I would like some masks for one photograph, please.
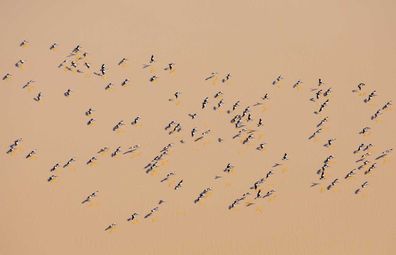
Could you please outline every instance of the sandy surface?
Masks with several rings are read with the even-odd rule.
[[[396,22],[395,1],[67,1],[4,1],[0,2],[2,31],[0,54],[0,75],[13,74],[0,82],[0,255],[37,254],[391,254],[396,254],[395,160],[393,152],[381,159],[375,160],[382,152],[395,146],[396,121],[393,106],[381,112],[375,120],[369,120],[372,115],[395,97]],[[244,128],[255,130],[250,142],[241,144],[248,134],[232,139],[239,131],[229,120],[249,106],[252,121],[243,120]],[[169,142],[173,145],[151,173],[146,174],[144,168]],[[354,162],[368,151],[367,164],[349,179],[344,178],[347,173],[362,164]],[[182,130],[169,135],[163,128],[172,120],[181,124]],[[317,172],[328,155],[334,155],[321,181]],[[272,168],[273,174],[256,190],[250,189],[254,182],[265,176]],[[307,140],[325,116],[329,118],[316,138]],[[309,99],[320,89],[324,91],[331,87],[331,93],[313,102]],[[72,156],[77,160],[68,167],[49,171],[57,163],[64,165]],[[247,192],[251,194],[229,211],[228,206]],[[193,202],[206,187],[212,189],[198,204]],[[366,151],[353,153],[361,143],[374,145]],[[23,139],[12,153],[5,153],[18,137]],[[273,188],[274,194],[264,198],[254,199],[260,188],[262,197]],[[95,75],[103,63],[108,70],[104,76]],[[113,133],[112,128],[122,119],[126,125]],[[321,113],[313,114],[327,98],[329,102]],[[87,203],[81,203],[88,195],[98,190],[98,194]],[[241,104],[233,113],[226,113],[238,99]],[[150,67],[142,68],[153,53],[155,61]],[[362,102],[374,89],[377,94],[367,103]],[[74,56],[67,57],[78,44],[82,50]],[[352,93],[359,83],[367,84],[359,93]],[[229,174],[223,171],[228,162],[235,166]],[[160,182],[170,171],[176,173],[167,182]],[[135,152],[123,155],[133,145],[141,146]],[[121,153],[114,158],[109,155],[120,145]],[[357,134],[365,126],[372,127],[366,135]],[[143,218],[157,205],[159,209],[151,217]],[[211,132],[198,141],[193,141],[209,128]],[[134,221],[126,221],[134,211],[139,214]],[[336,139],[329,148],[323,146],[331,137]],[[366,180],[369,184],[358,193],[354,193]],[[130,123],[138,114],[141,118],[136,126]],[[220,81],[230,72],[232,77],[224,84]],[[24,158],[31,150],[37,151],[33,158]],[[340,181],[327,190],[328,185],[337,177]],[[163,70],[171,62],[175,63],[172,71]],[[104,145],[110,149],[104,153],[96,154]],[[218,72],[216,78],[204,81],[213,72]],[[222,98],[224,103],[219,109],[212,110]],[[103,230],[112,223],[118,224],[108,232]],[[262,151],[255,149],[260,143],[267,143]],[[98,159],[92,164],[85,164],[94,155]],[[21,88],[29,80],[36,81],[27,88]],[[53,182],[46,181],[51,174],[58,176]],[[86,123],[92,117],[97,120],[90,127]],[[280,74],[283,78],[275,85],[271,84]],[[84,114],[90,107],[94,109],[92,116]],[[126,77],[130,80],[126,86],[119,85]],[[104,89],[109,82],[115,84],[111,90]],[[39,102],[32,99],[40,92],[42,96]],[[207,96],[209,101],[204,110],[201,106]],[[54,50],[48,50],[55,41],[59,46]],[[183,184],[178,190],[173,189],[181,179]],[[122,66],[117,63],[124,57],[128,59]],[[21,59],[25,62],[18,68],[14,65]],[[68,89],[73,91],[68,98],[63,93]],[[297,88],[291,88],[298,80],[303,81]],[[154,75],[159,77],[154,83],[148,80]],[[188,113],[197,113],[196,119],[189,118]],[[18,46],[24,39],[29,42],[23,47]],[[325,83],[318,89],[319,77]],[[193,138],[190,133],[194,127],[197,131]],[[256,127],[260,117],[264,125]],[[260,99],[268,92],[269,100]],[[224,95],[213,98],[219,90]],[[289,160],[281,160],[285,152]],[[66,59],[63,68],[57,66]],[[172,94],[180,92],[178,100]],[[87,61],[92,68],[83,67]],[[373,170],[364,174],[375,163]],[[78,67],[71,67],[72,60]]]

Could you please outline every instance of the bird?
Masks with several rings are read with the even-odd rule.
[[[56,175],[52,175],[46,180],[49,182],[53,181],[56,177],[57,179],[57,176]]]
[[[27,40],[23,40],[20,44],[20,47],[27,45],[29,42]]]
[[[2,80],[4,80],[9,79],[12,75],[9,73],[7,73],[7,74],[3,76]]]
[[[205,197],[206,194],[210,191],[211,191],[211,188],[207,188],[205,189],[204,189],[194,201],[194,203],[198,203],[201,199]]]
[[[167,70],[172,71],[173,69],[173,65],[174,67],[175,63],[169,63],[164,69],[165,71],[169,71]]]
[[[154,75],[150,77],[149,81],[152,82],[153,82],[158,79],[158,76]]]
[[[26,62],[24,60],[20,60],[14,65],[18,68],[23,64]]]
[[[64,91],[64,96],[67,97],[69,97],[72,91],[73,90],[68,89],[65,93]]]
[[[29,80],[27,83],[22,86],[22,89],[24,89],[28,87],[29,86],[31,86],[29,85],[35,82],[34,80]]]
[[[364,146],[364,145],[365,144],[361,143],[356,150],[353,151],[354,154],[358,153]]]
[[[96,197],[96,196],[99,191],[96,191],[90,194],[90,195],[85,198],[87,199],[85,199],[80,203],[84,204],[91,201],[92,198]]]
[[[57,46],[57,43],[56,42],[52,44],[49,48],[50,50],[54,50]]]
[[[87,165],[91,164],[98,159],[94,156],[90,158],[86,163]]]
[[[324,123],[328,121],[328,117],[326,117],[322,119],[316,126],[318,128],[324,124]]]
[[[115,131],[119,129],[122,125],[125,125],[123,121],[122,120],[120,121],[114,126],[112,130]]]
[[[43,93],[39,92],[36,97],[33,98],[34,100],[38,102],[39,100],[40,102],[42,94]]]
[[[102,64],[100,68],[100,73],[102,76],[105,75],[106,71],[106,67],[105,64]]]
[[[182,185],[183,181],[183,180],[184,179],[180,180],[174,188],[174,190],[175,190],[179,189]]]
[[[343,178],[347,179],[351,177],[351,176],[355,174],[355,170],[357,169],[354,169],[352,170]]]
[[[13,142],[9,147],[9,150],[5,153],[9,154],[13,152],[19,144],[21,141],[22,143],[22,138],[19,138]]]
[[[329,139],[328,138],[327,143],[326,143],[322,146],[326,147],[330,147],[336,139]]]
[[[222,91],[218,91],[214,96],[214,98],[218,98],[219,96],[223,95],[223,92]]]
[[[217,72],[212,72],[210,75],[205,78],[205,81],[209,80],[213,78],[217,75]]]
[[[256,150],[260,150],[259,151],[264,149],[264,145],[267,143],[262,143],[257,146],[259,147],[256,147]]]
[[[121,153],[121,146],[118,146],[114,152],[112,152],[111,157],[115,157],[120,151]]]
[[[354,193],[357,194],[362,190],[360,189],[363,189],[368,186],[368,182],[366,181],[362,183],[358,189],[356,189]]]
[[[265,198],[271,196],[275,191],[276,190],[272,189],[266,193],[262,198]]]
[[[358,88],[351,91],[354,93],[355,93],[362,90],[362,89],[365,85],[365,83],[359,83],[357,87]]]
[[[256,195],[255,199],[260,198],[261,190],[262,189],[259,189]]]
[[[280,74],[272,83],[272,85],[276,85],[279,81],[283,79],[283,78]]]
[[[136,117],[135,117],[131,123],[131,125],[136,125],[141,118],[142,117],[138,116]]]
[[[111,223],[110,225],[105,228],[105,231],[107,231],[112,229],[116,227],[116,224],[115,223]]]
[[[50,169],[50,172],[52,172],[56,170],[60,165],[61,164],[57,163]]]
[[[228,172],[228,173],[235,167],[230,163],[229,162],[224,170],[224,172]]]
[[[301,84],[302,82],[303,81],[299,80],[293,85],[293,88],[295,88]]]
[[[108,150],[108,147],[104,147],[100,149],[97,153],[100,154]]]
[[[334,185],[335,187],[335,185],[338,181],[337,177],[336,179],[333,180],[330,185],[327,186],[327,190],[330,190]]]
[[[189,113],[188,116],[192,118],[190,119],[195,119],[197,115],[196,113]]]
[[[257,125],[257,127],[259,127],[263,125],[262,123],[262,119],[260,117]]]
[[[133,221],[138,215],[138,213],[134,213],[129,217],[127,219],[128,223],[129,221]]]
[[[82,46],[78,45],[72,50],[72,54],[73,52],[74,54],[79,52],[81,49],[81,47]]]
[[[360,134],[364,134],[368,132],[371,128],[369,127],[365,127],[358,133]]]
[[[119,61],[118,65],[121,65],[127,61],[127,59],[126,58],[123,58]]]
[[[88,126],[92,124],[95,120],[96,119],[92,118],[88,120],[87,124]]]
[[[129,79],[127,78],[125,79],[124,80],[121,84],[121,86],[125,86],[129,81]]]
[[[113,84],[111,82],[109,83],[105,86],[105,90],[107,90],[111,88],[112,86],[113,88]]]
[[[68,167],[71,163],[75,161],[75,159],[73,158],[69,159],[63,166],[63,168],[64,168]]]
[[[137,150],[140,146],[139,145],[135,145],[130,147],[129,148],[126,152],[123,153],[124,155],[130,153],[131,153]]]
[[[206,106],[208,102],[208,97],[207,97],[203,100],[202,104],[202,108],[203,110]]]
[[[150,210],[150,212],[144,216],[144,218],[148,218],[149,217],[155,212],[159,210],[159,207],[158,206]]]
[[[181,93],[177,91],[177,92],[174,93],[175,98],[178,99]]]
[[[167,174],[165,178],[164,178],[159,182],[164,182],[168,180],[168,179],[176,173],[173,172],[171,172]]]
[[[222,83],[224,83],[230,79],[231,78],[231,74],[229,73],[225,76],[226,77],[222,79]]]
[[[33,157],[32,156],[36,154],[36,150],[33,150],[26,155],[26,159]]]
[[[330,89],[332,88],[328,88],[324,93],[323,91],[323,96],[326,97],[330,94],[332,90]]]
[[[85,113],[86,116],[88,116],[92,114],[94,110],[95,109],[89,108]]]
[[[242,144],[246,144],[247,143],[252,139],[253,139],[253,134],[249,134],[243,141]]]
[[[377,96],[376,91],[377,90],[372,91],[368,96],[368,97],[363,100],[364,103],[366,103],[370,102],[373,97]]]
[[[191,135],[193,138],[195,134],[197,130],[198,129],[194,128],[191,130]]]

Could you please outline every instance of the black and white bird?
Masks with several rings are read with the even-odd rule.
[[[121,65],[127,61],[127,58],[123,58],[119,61],[118,65]]]
[[[181,188],[183,182],[183,178],[182,180],[180,180],[174,188],[174,190],[176,190],[180,188]]]
[[[69,97],[72,91],[73,90],[68,89],[65,93],[64,91],[64,96],[67,97]]]
[[[4,80],[9,79],[12,75],[9,73],[7,73],[7,74],[3,76],[2,80]]]
[[[112,152],[111,157],[115,157],[117,154],[121,152],[121,146],[118,146],[114,152]]]
[[[21,47],[26,46],[29,42],[27,40],[23,40],[19,45]]]
[[[86,163],[87,165],[91,164],[98,159],[94,156],[90,158]]]
[[[138,213],[134,213],[129,217],[127,219],[128,223],[129,221],[133,221],[138,215]]]
[[[58,167],[59,169],[60,164],[58,163],[56,163],[50,170],[50,172],[52,172],[56,170]]]
[[[121,126],[125,125],[123,121],[122,120],[120,121],[114,126],[112,130],[114,131],[118,130]]]
[[[65,168],[69,166],[72,162],[75,162],[75,159],[73,158],[69,159],[63,166],[63,168]]]
[[[26,155],[26,159],[28,159],[32,157],[36,154],[36,150],[33,150]]]
[[[49,48],[50,50],[54,50],[57,46],[58,44],[56,42],[52,44]]]
[[[149,81],[152,82],[153,82],[159,78],[158,76],[154,75],[150,77]]]
[[[223,171],[225,172],[229,172],[227,173],[231,172],[231,170],[235,167],[230,163],[228,163],[226,167]]]
[[[131,125],[136,125],[141,118],[142,117],[138,116],[136,117],[132,120]]]
[[[173,65],[174,67],[175,63],[170,63],[163,69],[166,71],[172,71],[173,69]]]
[[[57,179],[57,176],[56,175],[52,175],[46,180],[49,182],[53,181],[56,177]]]
[[[354,93],[355,93],[362,90],[362,89],[365,85],[365,83],[359,83],[357,87],[358,88],[351,91]]]
[[[22,66],[25,62],[24,60],[19,60],[16,64],[15,62],[15,66],[18,68]]]
[[[37,102],[39,102],[41,100],[42,94],[40,91],[36,96],[37,97],[32,98]]]

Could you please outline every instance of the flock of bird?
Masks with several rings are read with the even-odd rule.
[[[214,95],[203,98],[200,105],[197,105],[196,111],[185,113],[193,121],[200,116],[200,112],[211,110],[215,111],[227,107],[224,112],[229,120],[229,124],[235,132],[229,139],[237,141],[243,146],[250,144],[258,151],[262,151],[268,145],[257,133],[264,125],[263,120],[254,109],[265,104],[271,99],[269,92],[262,96],[254,104],[242,106],[242,101],[236,100],[229,105],[225,103],[223,91],[218,91]],[[312,183],[311,187],[321,186],[330,191],[337,185],[348,182],[351,177],[358,174],[364,175],[368,178],[356,188],[354,193],[358,194],[369,185],[368,176],[381,165],[381,161],[392,152],[392,148],[385,149],[378,155],[373,155],[369,149],[375,145],[366,141],[367,134],[373,129],[369,125],[363,127],[355,133],[365,140],[356,146],[351,152],[351,156],[356,157],[354,160],[355,168],[346,170],[345,175],[330,179],[327,177],[336,156],[330,153],[323,160],[319,168],[314,170],[317,177]],[[169,137],[181,137],[174,134],[181,134],[183,139],[175,138],[173,143],[165,144],[159,152],[143,168],[146,174],[152,173],[158,168],[174,146],[180,143],[197,142],[204,140],[212,133],[211,129],[200,130],[197,126],[186,132],[182,122],[177,120],[171,120],[162,127]],[[229,203],[228,210],[242,205],[249,207],[271,197],[277,190],[273,188],[264,189],[264,183],[278,172],[279,167],[287,165],[290,156],[285,151],[263,175],[246,188],[245,192]],[[318,139],[324,128],[331,119],[326,113],[327,108],[331,106],[331,99],[333,88],[320,78],[316,86],[310,89],[312,95],[308,100],[314,104],[313,114],[321,119],[314,127],[313,132],[307,138],[308,142]],[[82,46],[76,45],[58,66],[57,68],[76,73],[91,73],[97,76],[106,76],[109,70],[107,64],[99,64],[96,69],[87,59],[88,53],[83,50]],[[232,162],[224,162],[224,168],[219,170],[213,177],[215,184],[203,188],[201,192],[190,199],[194,204],[198,204],[216,190],[216,183],[234,171],[236,167]],[[89,165],[98,160],[100,155],[108,151],[111,158],[127,154],[135,153],[142,148],[138,143],[124,150],[121,146],[115,148],[103,147],[98,149],[95,155],[86,160],[84,164]],[[366,83],[359,83],[356,89],[352,89],[352,94],[360,97],[363,104],[368,104],[376,98],[377,90],[368,90]],[[59,167],[64,169],[77,162],[77,158],[71,157],[65,162],[55,162],[49,169],[49,176],[46,180],[51,183],[60,176],[57,173]],[[147,219],[158,212],[162,206],[166,204],[164,200],[160,200],[146,213],[132,212],[125,218],[125,222],[133,222],[142,214],[143,219]],[[181,191],[186,182],[174,170],[161,177],[160,183],[165,183],[174,178],[173,188],[175,192]],[[144,116],[134,116],[131,121],[119,120],[108,132],[117,132],[121,129],[130,126],[138,125]],[[215,71],[202,78],[204,83],[215,79],[225,85],[232,77],[230,73],[220,74]],[[374,113],[369,116],[372,123],[389,109],[392,105],[392,101],[387,101]],[[13,138],[5,154],[13,154],[23,142],[23,138]],[[87,119],[86,125],[91,126],[96,120],[93,116],[96,109],[90,108],[83,111]],[[328,151],[338,140],[334,137],[328,137],[321,146],[322,150]],[[100,191],[96,190],[81,201],[83,205],[89,203],[99,195]],[[142,64],[142,69],[148,68],[157,62],[155,55],[150,55],[146,64]],[[170,73],[175,70],[176,64],[172,62],[163,66],[162,71]],[[8,72],[3,75],[2,81],[10,80],[18,72]],[[182,96],[182,92],[176,91],[168,101],[175,102]],[[39,152],[36,148],[26,152],[26,159],[32,158]],[[280,75],[272,81],[272,86],[277,87],[282,81],[284,76]],[[147,78],[147,82],[156,82],[161,76],[157,74],[152,74]],[[43,100],[44,93],[40,91],[32,99],[37,102]],[[304,83],[300,79],[289,87],[297,90]],[[118,84],[110,82],[103,87],[104,91],[110,90]],[[36,81],[30,80],[20,87],[27,90]],[[15,68],[19,69],[25,64],[25,60],[20,59],[15,64]],[[63,92],[64,97],[73,96],[73,90],[69,89]],[[103,229],[108,231],[116,227],[118,223],[112,223]],[[126,78],[118,85],[122,87],[128,85],[130,79]],[[58,43],[54,43],[49,46],[49,50],[53,51],[59,47]],[[24,40],[18,46],[25,47],[29,45],[29,41]],[[123,57],[117,65],[123,65],[129,60]],[[228,137],[217,137],[217,142],[222,143]]]

